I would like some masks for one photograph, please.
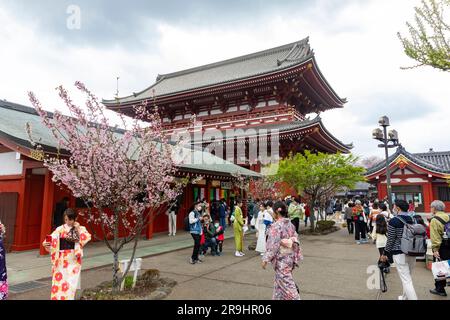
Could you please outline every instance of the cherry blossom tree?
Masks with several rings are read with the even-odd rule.
[[[254,199],[268,200],[268,199],[272,200],[277,198],[280,194],[280,191],[276,184],[274,180],[267,176],[264,176],[259,179],[251,179],[249,185],[249,192]]]
[[[124,130],[112,125],[105,112],[105,108],[91,92],[80,82],[76,82],[74,86],[86,96],[85,108],[74,104],[66,90],[61,86],[57,88],[60,97],[70,112],[71,116],[67,116],[57,111],[52,115],[44,110],[34,93],[29,92],[29,99],[45,125],[52,133],[58,144],[58,156],[45,155],[44,164],[53,174],[53,181],[68,187],[75,197],[82,199],[88,208],[79,214],[84,215],[96,239],[102,240],[113,254],[113,289],[117,292],[129,269],[125,270],[123,276],[119,276],[119,254],[126,244],[133,242],[133,247],[129,267],[134,259],[138,241],[143,231],[161,211],[173,204],[186,182],[176,178],[177,167],[173,156],[179,146],[175,143],[170,144],[161,127],[161,120],[157,109],[149,111],[147,102],[134,106],[136,118],[132,120],[120,115]],[[28,126],[29,139],[37,148],[42,150],[41,146],[35,143],[32,134],[32,128]],[[121,238],[118,230],[126,230],[126,236]]]

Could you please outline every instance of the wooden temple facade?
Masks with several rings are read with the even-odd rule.
[[[430,205],[433,200],[442,200],[446,205],[446,211],[450,213],[450,152],[435,152],[431,150],[425,153],[410,153],[403,147],[399,147],[395,153],[388,158],[391,175],[392,197],[395,199],[411,200],[415,203],[416,211],[429,213],[431,210]],[[387,190],[385,161],[384,161],[367,170],[366,177],[369,183],[377,187],[378,194],[378,198],[383,200],[387,195]]]
[[[193,145],[204,148],[219,156],[246,168],[260,172],[262,163],[261,154],[273,159],[277,157],[282,158],[290,152],[299,152],[306,150],[334,153],[338,152],[347,153],[353,147],[339,141],[324,127],[319,114],[329,109],[342,108],[346,100],[339,97],[331,87],[319,69],[308,38],[303,40],[263,51],[186,70],[158,76],[155,83],[143,91],[126,97],[102,101],[109,109],[133,117],[133,105],[144,103],[151,107],[157,106],[167,134],[182,132],[191,126],[193,116],[200,125],[193,126],[191,141]],[[318,115],[312,119],[307,116],[312,113]]]
[[[50,132],[42,123],[40,118],[33,108],[28,107],[0,100],[0,169],[0,219],[5,225],[8,231],[8,236],[5,240],[8,251],[22,251],[40,248],[40,254],[46,254],[40,244],[51,230],[56,203],[61,201],[65,197],[69,197],[70,207],[79,209],[83,209],[83,202],[75,198],[66,187],[58,185],[52,181],[52,174],[44,167],[42,153],[36,151],[29,141],[25,125],[30,122],[34,137],[39,138],[46,154],[55,156],[57,143]],[[244,176],[255,177],[259,176],[254,172],[240,167],[231,163],[227,162],[219,164],[181,164],[178,171],[179,177],[203,177],[194,183],[186,186],[181,199],[181,206],[177,218],[177,225],[178,229],[183,229],[183,220],[194,201],[198,199],[217,200],[225,197],[229,202],[241,193],[234,182],[235,178],[233,174],[239,170]],[[158,215],[143,234],[147,238],[151,238],[154,233],[168,231],[168,219],[162,207]],[[215,156],[199,151],[194,151],[202,154],[204,158]],[[83,225],[83,216],[78,219]],[[121,230],[121,235],[125,236],[125,231]],[[63,157],[65,151],[61,150]]]

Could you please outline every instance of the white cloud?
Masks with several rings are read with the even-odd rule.
[[[197,26],[185,18],[182,23],[169,22],[162,19],[148,21],[148,30],[130,30],[130,32],[141,32],[143,38],[152,33],[146,32],[156,25],[157,38],[146,38],[143,42],[148,46],[139,51],[120,46],[106,48],[99,45],[74,45],[48,35],[38,33],[33,21],[23,21],[0,7],[0,20],[2,24],[0,31],[0,67],[1,73],[0,98],[28,105],[26,90],[34,90],[46,105],[60,107],[60,103],[52,89],[61,83],[69,87],[77,80],[84,81],[92,91],[102,98],[110,98],[114,96],[116,88],[115,76],[120,75],[120,95],[127,95],[141,90],[153,83],[157,74],[171,72],[245,54],[298,40],[309,35],[319,66],[327,79],[338,94],[350,100],[344,109],[328,111],[322,114],[325,124],[334,135],[345,142],[355,142],[354,152],[359,155],[382,155],[382,151],[376,148],[377,142],[371,139],[371,131],[376,126],[379,113],[388,102],[419,101],[408,108],[398,106],[407,113],[404,118],[398,115],[391,119],[392,126],[398,129],[402,144],[412,152],[426,151],[430,146],[437,150],[449,150],[450,122],[450,96],[448,92],[450,82],[447,74],[432,69],[400,70],[400,66],[411,66],[414,62],[405,57],[396,33],[400,31],[406,32],[405,21],[413,19],[413,7],[420,1],[402,0],[327,1],[322,0],[314,2],[306,9],[293,10],[291,6],[261,13],[238,23],[213,24],[208,28]],[[362,119],[373,118],[373,123],[369,124]]]

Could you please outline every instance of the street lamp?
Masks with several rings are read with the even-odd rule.
[[[387,133],[387,127],[390,126],[389,118],[386,116],[384,116],[379,119],[378,123],[383,129],[378,128],[373,130],[372,135],[373,139],[383,142],[377,146],[385,149],[385,160],[387,184],[387,191],[389,208],[392,209],[392,193],[390,176],[389,159],[388,149],[397,147],[401,144],[399,144],[398,132],[395,130],[391,130]]]

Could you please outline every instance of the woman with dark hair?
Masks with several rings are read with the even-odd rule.
[[[378,214],[375,221],[375,225],[373,230],[372,237],[374,240],[378,249],[380,257],[383,255],[384,249],[386,245],[387,239],[387,230],[388,226],[384,215]],[[391,264],[393,263],[392,256],[393,255],[388,255],[389,261],[390,265]],[[388,267],[384,269],[384,272],[389,273],[389,267]]]
[[[269,230],[268,239],[266,245],[266,251],[262,259],[262,266],[264,270],[268,263],[271,263],[275,271],[273,298],[275,300],[300,300],[299,291],[294,281],[292,273],[294,269],[303,258],[302,256],[297,233],[294,226],[290,221],[285,203],[277,202],[273,207],[276,219]]]
[[[87,229],[76,222],[77,214],[73,209],[69,208],[65,210],[63,217],[65,223],[57,228],[55,231],[44,240],[43,245],[47,252],[51,253],[52,269],[52,277],[51,300],[75,300],[76,289],[80,289],[80,276],[82,263],[83,249],[86,244],[91,240],[91,236]]]
[[[236,249],[235,256],[237,257],[241,257],[245,255],[243,252],[243,227],[245,223],[244,221],[243,214],[241,208],[243,204],[241,200],[238,200],[235,207],[235,211],[233,224],[235,243]]]
[[[7,279],[6,258],[6,251],[3,244],[3,240],[5,236],[6,232],[5,226],[0,222],[0,300],[6,300],[8,296],[8,284]]]

